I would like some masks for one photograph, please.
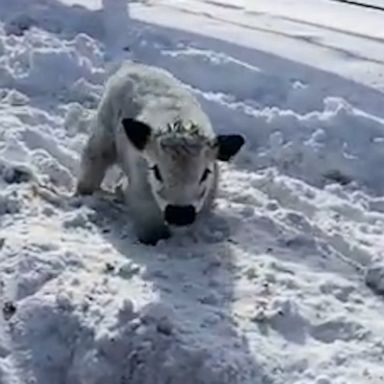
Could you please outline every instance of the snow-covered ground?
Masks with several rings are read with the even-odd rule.
[[[324,0],[154,0],[126,5],[123,0],[0,0],[0,284],[2,315],[0,319],[0,384],[378,384],[384,382],[384,270],[384,51],[383,12]],[[152,248],[137,244],[126,209],[107,194],[83,199],[72,197],[80,152],[87,136],[89,122],[100,97],[104,81],[125,57],[168,68],[196,93],[218,132],[237,131],[246,135],[247,145],[235,162],[222,168],[221,186],[214,214],[192,232],[177,236]]]

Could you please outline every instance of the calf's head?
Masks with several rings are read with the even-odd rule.
[[[216,160],[227,161],[237,154],[244,143],[242,135],[219,135],[212,139],[206,137],[196,132],[191,132],[187,130],[170,130],[157,134],[152,131],[151,127],[144,123],[125,117],[122,122],[127,138],[146,160],[148,167],[148,180],[154,197],[164,216],[164,220],[170,225],[179,226],[185,226],[193,223],[198,212],[202,209],[211,189],[216,182],[217,172]]]

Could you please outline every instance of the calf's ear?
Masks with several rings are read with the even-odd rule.
[[[147,144],[151,134],[151,128],[146,124],[137,120],[129,118],[123,118],[122,123],[123,127],[126,134],[131,143],[135,146],[135,148],[141,151],[145,148],[146,144]]]
[[[234,156],[235,156],[244,144],[245,140],[243,136],[238,134],[232,134],[228,135],[218,135],[216,139],[215,145],[216,145],[218,149],[217,154],[217,159],[221,161],[228,161]]]

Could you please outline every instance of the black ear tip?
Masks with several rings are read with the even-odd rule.
[[[151,129],[148,125],[144,123],[131,118],[123,118],[121,121],[124,128],[126,134],[128,138],[135,147],[139,150],[143,150],[148,140],[151,133]]]
[[[229,143],[235,147],[241,148],[245,143],[245,139],[243,135],[239,134],[231,134],[227,135],[223,135],[219,136],[219,142],[224,142]]]
[[[217,143],[219,148],[217,158],[222,161],[227,161],[237,154],[237,153],[245,143],[245,139],[242,135],[238,134],[232,134],[228,135],[219,135],[217,138]]]
[[[234,139],[238,142],[236,143],[239,148],[241,148],[245,143],[245,139],[243,135],[238,134],[233,136],[235,136],[235,138]]]
[[[129,118],[123,118],[122,121],[123,126],[125,127],[130,125],[133,121],[133,119]]]

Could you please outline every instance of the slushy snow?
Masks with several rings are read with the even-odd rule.
[[[384,176],[384,62],[382,12],[326,0],[262,1],[162,0],[126,3],[122,0],[0,0],[0,307],[0,384],[378,384],[384,382]],[[223,165],[218,199],[213,214],[194,229],[151,247],[138,244],[126,207],[109,191],[87,198],[72,197],[79,165],[79,156],[89,132],[89,122],[100,99],[105,81],[126,58],[168,69],[196,94],[218,132],[240,132],[248,142],[234,163]],[[112,169],[104,187],[112,192],[118,172]]]

